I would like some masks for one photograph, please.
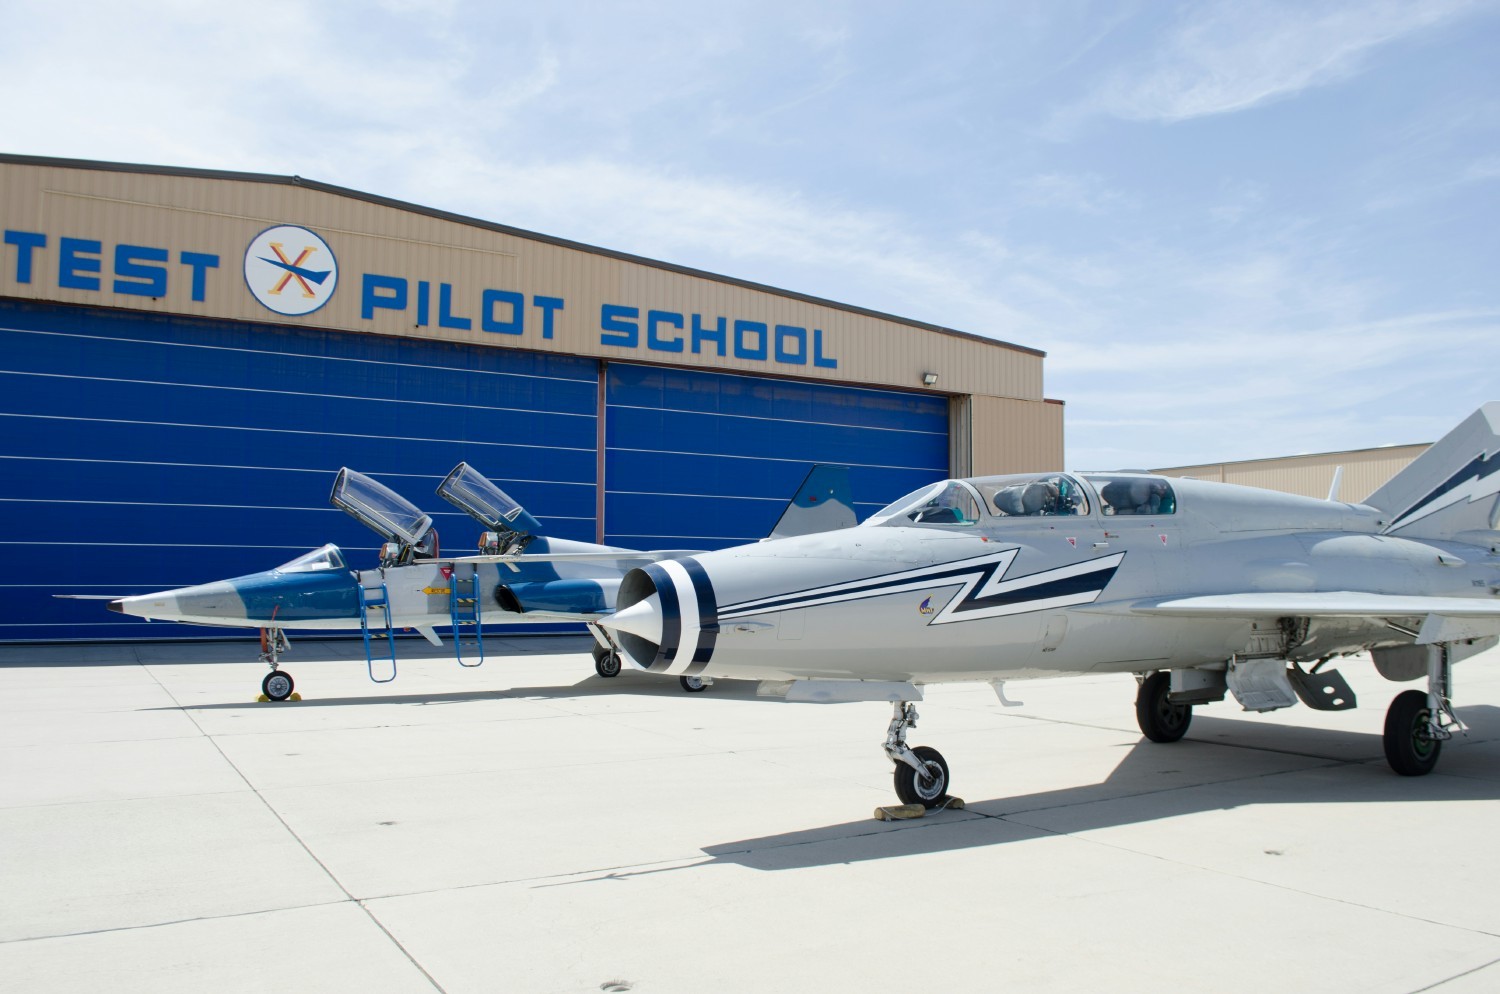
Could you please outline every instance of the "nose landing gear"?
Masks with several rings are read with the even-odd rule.
[[[895,765],[893,777],[895,791],[903,804],[919,804],[928,809],[939,807],[947,797],[950,778],[948,765],[940,753],[931,747],[921,746],[913,748],[906,744],[906,731],[916,726],[918,714],[913,703],[896,701],[885,744],[884,749]]]
[[[292,697],[294,689],[294,682],[290,674],[279,669],[279,655],[289,650],[289,643],[283,631],[274,627],[260,630],[261,653],[259,658],[268,665],[271,671],[264,678],[261,685],[262,691],[267,700],[275,702],[285,701]]]

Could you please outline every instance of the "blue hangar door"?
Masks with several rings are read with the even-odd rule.
[[[765,538],[812,463],[848,464],[856,510],[862,519],[894,499],[949,474],[949,415],[946,397],[716,373],[611,363],[606,368],[604,507],[605,542],[636,548],[715,549]]]
[[[0,641],[225,637],[249,632],[143,621],[109,613],[100,601],[56,600],[52,594],[135,594],[269,569],[327,541],[341,545],[354,567],[373,566],[379,539],[327,503],[337,468],[345,465],[371,475],[433,515],[446,551],[470,551],[480,527],[433,493],[444,474],[465,459],[542,517],[553,535],[593,541],[596,533],[598,366],[597,361],[385,337],[192,320],[0,301],[0,505],[7,523],[0,538],[12,566],[0,597]]]

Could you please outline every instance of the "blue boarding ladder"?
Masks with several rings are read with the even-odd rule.
[[[361,629],[367,661],[367,670],[372,681],[378,683],[393,682],[397,674],[394,634],[392,627],[392,616],[387,585],[382,581],[378,585],[367,587],[362,584],[358,587]],[[377,676],[371,639],[370,614],[373,609],[381,612],[381,620],[377,623],[383,627],[390,661],[389,676],[383,677]]]
[[[479,590],[479,567],[475,564],[469,577],[460,577],[456,565],[450,583],[450,615],[456,656],[461,666],[472,669],[484,663],[484,649]],[[466,662],[464,651],[467,646],[477,654],[476,662]]]

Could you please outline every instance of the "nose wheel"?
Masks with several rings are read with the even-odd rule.
[[[621,661],[619,655],[611,649],[596,644],[592,651],[596,674],[602,678],[613,678],[621,672]]]
[[[893,779],[895,792],[903,804],[919,804],[928,809],[939,807],[948,798],[950,782],[949,766],[937,750],[927,746],[909,747],[906,742],[906,731],[916,726],[918,715],[913,703],[894,701],[894,711],[884,749],[895,765]]]

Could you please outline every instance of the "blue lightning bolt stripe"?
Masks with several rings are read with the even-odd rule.
[[[274,258],[263,257],[259,257],[259,259],[281,269],[320,285],[331,275],[332,270],[316,271],[293,265]]]
[[[1012,548],[998,554],[802,591],[797,593],[727,605],[718,613],[721,623],[763,613],[854,601],[937,587],[958,586],[962,588],[929,623],[945,624],[1095,602],[1123,562],[1124,553],[1005,580],[1004,576],[1020,551]]]

